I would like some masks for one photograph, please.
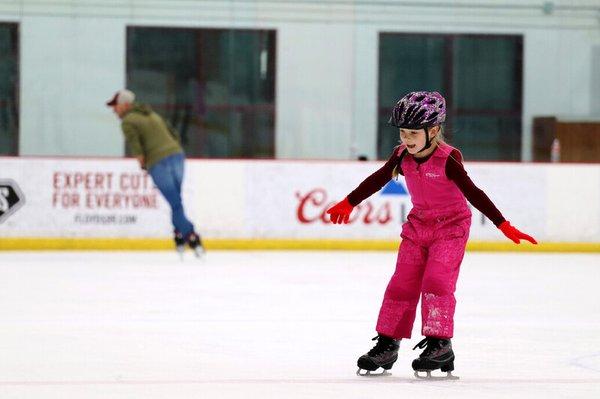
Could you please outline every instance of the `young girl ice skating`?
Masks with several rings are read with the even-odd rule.
[[[476,187],[463,168],[461,152],[442,141],[441,126],[446,116],[445,99],[437,92],[410,92],[395,105],[389,123],[400,130],[401,145],[395,148],[385,165],[368,177],[342,201],[327,210],[333,224],[347,223],[353,207],[379,190],[394,176],[401,173],[405,178],[413,206],[403,227],[395,271],[387,287],[377,322],[377,343],[369,352],[358,359],[359,375],[365,375],[380,368],[389,370],[397,359],[400,339],[410,338],[418,301],[421,296],[422,335],[426,337],[416,346],[424,350],[412,364],[416,377],[421,370],[431,377],[431,371],[438,369],[447,373],[446,378],[452,377],[450,372],[454,369],[454,355],[451,344],[453,333],[453,319],[456,301],[454,295],[459,269],[463,258],[471,224],[471,213],[466,200],[483,213],[510,239],[519,245],[521,238],[537,245],[533,238],[510,225],[483,191]]]

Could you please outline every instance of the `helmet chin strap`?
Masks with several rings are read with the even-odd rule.
[[[416,153],[420,153],[426,150],[431,147],[431,140],[429,135],[429,131],[428,127],[425,127],[424,130],[425,130],[426,140],[425,146],[420,150]]]

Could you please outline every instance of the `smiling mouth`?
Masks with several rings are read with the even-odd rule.
[[[414,144],[410,145],[407,145],[407,148],[413,149],[417,146]]]

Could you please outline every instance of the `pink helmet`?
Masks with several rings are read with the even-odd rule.
[[[401,99],[397,103],[394,107],[388,123],[396,127],[411,129],[421,129],[438,125],[444,122],[446,117],[446,105],[444,97],[438,92],[417,91],[408,93]]]

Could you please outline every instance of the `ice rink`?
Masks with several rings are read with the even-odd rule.
[[[401,343],[400,356],[389,377],[369,378],[355,376],[357,357],[373,347],[374,327],[382,296],[395,264],[395,252],[238,252],[212,251],[202,264],[189,255],[183,263],[171,252],[72,252],[0,253],[0,398],[146,398],[514,398],[600,398],[600,254],[513,254],[467,253],[462,269],[457,292],[456,330],[453,341],[457,381],[418,381],[412,376],[411,361],[419,353],[411,349],[420,339],[420,321],[416,322],[412,339]]]

